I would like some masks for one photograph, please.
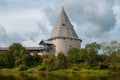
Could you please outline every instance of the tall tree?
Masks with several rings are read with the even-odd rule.
[[[58,64],[58,68],[66,68],[67,66],[67,61],[66,57],[63,52],[59,52],[61,53],[58,53],[57,58]]]
[[[7,51],[7,56],[9,67],[11,65],[12,66],[16,66],[23,65],[25,63],[25,59],[26,57],[24,56],[29,55],[30,57],[30,54],[28,52],[21,44],[17,43],[13,43],[9,48],[8,53]]]
[[[85,46],[86,52],[87,50],[87,56],[86,54],[87,58],[87,62],[92,65],[95,65],[97,61],[98,53],[100,49],[101,45],[95,42],[94,43],[88,44]]]
[[[56,66],[56,57],[53,55],[49,55],[48,58],[44,58],[43,60],[43,64],[42,64],[44,68],[45,66],[45,69],[49,71],[57,69],[56,68],[55,64]]]
[[[80,62],[85,62],[87,57],[86,58],[87,53],[86,49],[82,48],[81,48],[79,52],[80,54]]]
[[[104,54],[109,55],[109,56],[113,54],[114,53],[118,53],[116,52],[120,51],[120,43],[119,43],[116,41],[113,41],[109,42],[104,42],[100,44],[102,45],[101,48]]]
[[[67,53],[68,60],[72,63],[79,63],[80,61],[80,56],[79,49],[73,47],[69,49]]]
[[[6,66],[7,61],[6,60],[6,52],[2,51],[0,53],[0,68],[5,68]]]

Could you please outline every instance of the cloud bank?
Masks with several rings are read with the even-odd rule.
[[[102,42],[112,40],[120,40],[120,5],[120,1],[118,0],[81,0],[75,1],[71,0],[57,1],[50,0],[49,2],[46,0],[18,0],[20,1],[12,0],[0,0],[0,25],[4,25],[2,26],[0,26],[0,46],[7,46],[14,42],[19,42],[26,46],[38,46],[39,41],[42,39],[46,39],[48,38],[50,33],[54,26],[55,22],[56,22],[61,10],[61,2],[63,6],[64,5],[65,10],[69,17],[78,35],[83,41],[83,45],[94,41],[98,42]]]

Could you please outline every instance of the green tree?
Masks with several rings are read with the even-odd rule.
[[[6,55],[6,66],[7,68],[11,68],[15,66],[15,59],[12,53],[7,52]]]
[[[102,43],[102,48],[101,48],[103,52],[103,54],[104,54],[108,57],[107,62],[109,64],[109,68],[116,69],[120,68],[120,43],[119,43],[116,41],[112,41],[110,42],[106,42]]]
[[[1,50],[0,55],[0,68],[5,68],[6,66],[6,52],[2,52]]]
[[[87,44],[85,47],[85,48],[87,52],[86,58],[87,56],[86,60],[92,67],[92,65],[96,65],[96,64],[98,60],[98,53],[100,49],[101,45],[95,42],[96,43]]]
[[[34,65],[34,63],[33,56],[32,56],[29,54],[25,54],[22,59],[23,59],[23,64],[28,67],[33,67]]]
[[[33,67],[41,64],[43,59],[42,58],[40,55],[36,54],[32,55],[28,54],[26,54],[23,56],[23,60],[22,60],[26,66],[31,67]]]
[[[11,53],[12,53],[16,60],[19,56],[21,51],[22,48],[23,50],[23,46],[21,44],[17,43],[13,43],[9,48],[8,52]]]
[[[4,68],[6,64],[5,65],[5,61],[1,56],[0,59],[0,68]]]
[[[49,55],[48,58],[44,58],[43,61],[42,65],[45,69],[49,71],[54,70],[56,69],[56,65],[55,67],[56,63],[56,57],[52,55]]]
[[[42,57],[40,55],[36,54],[35,54],[31,57],[33,57],[33,61],[35,66],[41,64],[42,62]]]
[[[70,48],[67,53],[67,55],[69,62],[74,63],[79,63],[80,61],[80,56],[79,49],[72,47],[74,48]]]
[[[81,48],[79,52],[80,54],[79,53],[80,57],[80,62],[85,62],[86,61],[86,57],[87,53],[86,49],[82,48]]]
[[[120,43],[119,43],[116,41],[113,41],[109,42],[104,42],[100,44],[102,45],[101,48],[103,52],[103,54],[109,55],[109,56],[113,54],[114,53],[118,53],[116,52],[120,51]]]
[[[120,53],[113,53],[110,58],[109,61],[109,65],[110,63],[109,68],[116,69],[120,69]]]
[[[104,69],[108,68],[108,64],[109,56],[108,56],[104,54],[99,54],[98,57],[98,67],[99,65],[100,69]]]
[[[15,67],[15,66],[24,65],[26,64],[26,61],[25,60],[28,60],[26,58],[28,58],[28,56],[31,56],[28,52],[21,44],[18,43],[13,43],[9,48],[8,52],[7,52],[7,61],[8,61],[8,67]],[[27,56],[27,57],[26,57]]]
[[[57,64],[59,69],[62,68],[66,68],[67,66],[67,61],[66,57],[63,52],[59,52],[61,53],[58,53],[57,58],[58,64]]]

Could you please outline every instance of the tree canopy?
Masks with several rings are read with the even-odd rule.
[[[120,69],[120,43],[116,41],[112,41],[110,42],[96,43],[96,42],[88,44],[86,44],[85,48],[81,48],[79,49],[72,47],[68,50],[67,54],[66,56],[63,52],[59,52],[57,56],[53,55],[42,55],[42,56],[35,53],[33,54],[35,55],[31,55],[21,44],[17,43],[13,43],[9,48],[7,52],[1,51],[0,54],[0,68],[10,68],[17,67],[21,68],[18,70],[27,70],[29,68],[37,66],[41,66],[39,70],[46,70],[50,71],[52,70],[63,69],[70,68],[76,70],[83,68],[92,69]]]

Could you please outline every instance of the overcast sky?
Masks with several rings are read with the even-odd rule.
[[[0,46],[8,46],[15,42],[19,42],[23,44],[25,46],[37,46],[41,39],[46,39],[49,37],[51,30],[52,30],[61,11],[61,6],[63,5],[67,14],[69,17],[71,22],[74,26],[74,28],[76,31],[80,39],[81,38],[83,41],[82,46],[83,46],[88,43],[95,42],[101,42],[115,40],[120,41],[120,0],[0,0]]]

